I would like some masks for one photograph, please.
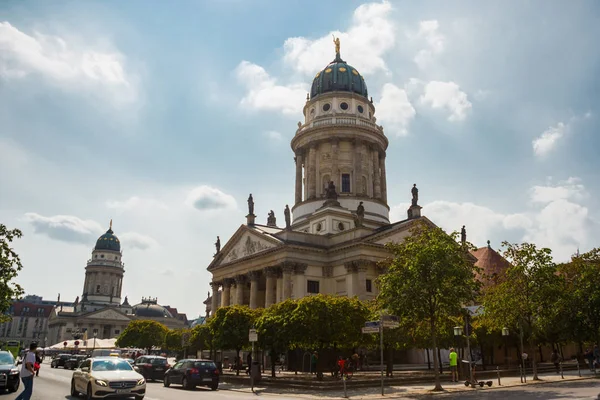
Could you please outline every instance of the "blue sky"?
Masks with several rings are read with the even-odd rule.
[[[448,231],[466,225],[470,240],[482,247],[489,238],[496,249],[502,240],[528,240],[553,249],[557,260],[564,260],[579,247],[583,251],[598,245],[598,181],[600,54],[596,42],[600,34],[600,6],[595,2],[529,1],[511,5],[498,1],[419,2],[299,1],[115,1],[6,1],[0,6],[0,222],[22,229],[25,235],[16,245],[26,266],[19,279],[28,293],[72,299],[81,294],[85,265],[97,237],[107,229],[110,218],[123,243],[126,268],[124,291],[134,303],[144,296],[157,296],[160,303],[173,305],[192,316],[201,315],[210,277],[205,269],[212,257],[216,235],[224,242],[244,220],[246,195],[253,192],[260,221],[272,208],[280,218],[285,204],[293,202],[294,164],[290,145],[312,77],[334,57],[330,34],[340,35],[342,57],[364,74],[378,119],[390,140],[387,158],[389,201],[393,219],[404,219],[412,183],[418,183],[424,214]]]

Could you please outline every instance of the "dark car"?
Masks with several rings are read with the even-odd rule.
[[[64,363],[64,368],[73,370],[77,368],[78,368],[82,361],[88,358],[88,356],[86,355],[72,355],[71,357],[67,359]]]
[[[0,390],[8,389],[10,393],[11,392],[15,392],[19,389],[20,375],[20,369],[15,364],[15,360],[13,356],[10,352],[6,351],[0,351]]]
[[[70,354],[58,354],[51,362],[51,368],[65,367],[66,360],[67,361],[73,356]]]
[[[148,355],[146,356],[141,356],[136,359],[133,365],[134,369],[142,375],[148,380],[163,380],[165,373],[170,367],[165,357]]]
[[[214,362],[210,360],[192,359],[185,359],[179,361],[170,369],[166,373],[164,377],[164,386],[168,387],[172,384],[181,384],[183,388],[189,390],[193,389],[197,386],[207,386],[214,390],[218,390],[219,380],[219,371]]]

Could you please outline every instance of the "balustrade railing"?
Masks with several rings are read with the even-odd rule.
[[[336,125],[364,126],[378,131],[383,135],[383,128],[374,123],[370,121],[359,118],[347,117],[334,117],[328,118],[317,119],[307,124],[301,125],[297,132],[299,134],[308,129],[321,126]]]

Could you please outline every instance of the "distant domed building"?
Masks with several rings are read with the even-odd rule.
[[[131,321],[137,319],[148,319],[160,322],[172,329],[187,327],[187,319],[185,315],[178,313],[176,309],[159,305],[156,298],[142,298],[142,302],[134,306],[130,305],[127,296],[122,302],[122,288],[125,269],[122,260],[121,243],[113,231],[111,219],[109,229],[98,238],[85,268],[85,276],[81,300],[79,296],[72,307],[61,305],[56,306],[50,314],[48,325],[48,343],[53,344],[76,338],[84,338],[87,332],[88,340],[95,335],[99,339],[117,338]]]

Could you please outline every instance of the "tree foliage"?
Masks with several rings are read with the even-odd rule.
[[[189,343],[191,348],[197,350],[201,351],[205,349],[213,349],[213,335],[209,325],[207,324],[201,324],[203,325],[198,325],[191,329],[190,341]]]
[[[447,234],[442,229],[419,222],[411,231],[411,235],[398,244],[388,244],[388,248],[392,251],[393,255],[388,271],[380,277],[380,291],[378,299],[383,308],[406,321],[426,321],[434,353],[435,389],[441,390],[439,374],[439,362],[437,353],[438,339],[437,327],[447,322],[449,316],[458,315],[461,311],[461,307],[472,300],[479,286],[475,278],[473,262],[467,254],[469,244],[459,245],[456,240],[458,233]]]
[[[22,232],[17,229],[9,230],[4,224],[0,224],[0,322],[8,321],[11,317],[4,313],[9,309],[13,299],[20,297],[23,293],[22,287],[12,280],[17,277],[18,273],[23,267],[21,262],[19,256],[11,246],[11,242],[15,239],[22,237]]]
[[[116,342],[116,345],[120,347],[132,347],[150,349],[153,347],[161,347],[164,345],[166,336],[169,331],[166,326],[158,322],[150,320],[135,320],[130,322],[125,330],[121,333]]]
[[[486,288],[483,298],[484,314],[483,318],[488,327],[500,331],[504,325],[519,329],[523,334],[527,333],[529,337],[534,379],[537,379],[536,352],[536,342],[544,333],[544,322],[551,318],[551,314],[556,301],[560,293],[560,277],[551,256],[551,250],[547,248],[538,248],[532,243],[513,244],[503,241],[504,250],[503,255],[511,264],[504,276],[500,278],[496,284]]]
[[[183,343],[182,341],[184,333],[190,333],[190,329],[173,329],[168,331],[165,336],[164,345],[165,348],[172,351],[183,351]]]

